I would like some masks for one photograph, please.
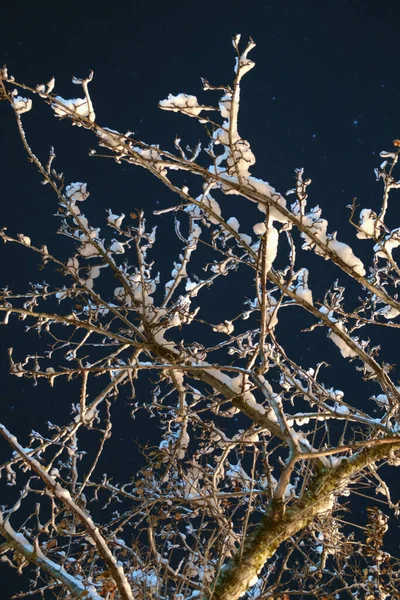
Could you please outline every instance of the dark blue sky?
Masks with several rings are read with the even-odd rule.
[[[396,2],[301,1],[202,3],[176,1],[172,2],[122,2],[94,8],[89,3],[63,4],[15,2],[4,5],[0,58],[18,80],[34,85],[56,76],[56,92],[67,98],[81,93],[71,82],[72,75],[84,76],[93,68],[92,95],[100,125],[122,130],[134,130],[138,138],[171,148],[176,133],[183,137],[184,143],[195,144],[201,132],[194,120],[158,110],[156,104],[170,93],[187,92],[208,103],[211,98],[201,90],[201,75],[215,85],[231,83],[234,54],[230,37],[241,31],[244,42],[250,34],[258,44],[251,54],[257,67],[243,79],[240,133],[250,142],[258,160],[252,174],[267,180],[283,193],[294,185],[294,168],[302,166],[314,182],[309,189],[311,206],[319,203],[330,223],[330,231],[339,230],[341,241],[354,240],[345,206],[356,196],[362,207],[380,208],[381,186],[375,182],[373,167],[380,165],[379,150],[389,150],[393,139],[400,136],[399,110],[400,98],[398,31],[400,5]],[[66,121],[58,123],[37,100],[33,111],[24,116],[25,127],[34,151],[45,161],[50,144],[55,146],[57,155],[56,167],[64,172],[68,181],[87,181],[92,195],[84,209],[101,218],[107,207],[128,213],[137,206],[150,210],[170,201],[163,188],[144,171],[89,157],[88,149],[96,144],[89,132],[72,128]],[[63,251],[62,240],[55,236],[55,200],[25,157],[9,106],[0,105],[0,149],[3,172],[0,182],[2,209],[1,226],[8,226],[10,233],[24,232],[37,242],[51,244]],[[22,270],[25,281],[40,279],[35,262],[20,248],[2,247],[1,283],[20,290]],[[12,341],[10,334],[2,332],[2,379],[9,381],[4,353]],[[399,210],[392,201],[388,212],[393,226],[398,225]],[[355,252],[362,257],[369,253],[369,246],[356,239]],[[240,220],[247,218],[243,206],[230,199]],[[324,283],[325,269],[321,269],[311,284]],[[39,422],[45,412],[45,406],[37,414]],[[176,258],[163,251],[163,259]],[[30,385],[17,380],[18,387]],[[8,411],[8,399],[2,409]]]
[[[200,77],[205,77],[213,86],[232,82],[234,55],[230,37],[240,31],[244,43],[250,34],[257,44],[251,55],[257,66],[243,79],[240,133],[250,142],[258,160],[252,174],[268,181],[283,193],[294,184],[294,168],[302,166],[314,182],[309,189],[311,206],[319,203],[330,223],[330,231],[338,230],[341,241],[355,240],[346,208],[355,195],[362,206],[380,209],[381,187],[376,181],[372,169],[380,164],[379,150],[389,150],[393,139],[400,136],[399,110],[400,96],[398,37],[399,3],[317,1],[198,3],[176,0],[172,2],[122,2],[94,8],[87,3],[54,5],[19,1],[4,6],[0,57],[17,80],[35,85],[56,76],[56,92],[66,98],[81,94],[71,82],[72,75],[83,77],[93,68],[94,78],[91,89],[99,124],[123,131],[134,130],[137,138],[171,148],[175,133],[183,137],[183,142],[194,145],[202,133],[194,120],[158,110],[157,103],[170,93],[187,92],[207,103],[215,99],[203,92]],[[35,109],[25,115],[24,124],[33,149],[45,162],[50,144],[55,146],[57,157],[55,166],[66,174],[67,181],[87,181],[91,196],[84,209],[100,223],[106,208],[128,213],[137,206],[149,211],[171,200],[160,184],[144,171],[88,156],[88,149],[96,144],[89,132],[73,128],[65,121],[58,124],[47,108],[35,100]],[[64,253],[65,239],[56,236],[55,200],[24,155],[10,109],[5,103],[0,106],[0,149],[3,174],[0,180],[0,194],[3,210],[0,224],[13,234],[21,232]],[[2,259],[1,283],[21,292],[27,281],[40,281],[36,261],[22,248],[0,247]],[[1,341],[2,379],[13,392],[7,372],[6,348],[16,343],[13,329],[4,330]],[[322,293],[333,278],[321,267],[310,283]],[[28,410],[33,392],[29,383],[13,379],[18,395],[29,394],[24,408]],[[12,422],[14,413],[6,391],[2,395],[0,405]],[[246,209],[229,196],[229,201],[240,220],[246,222]],[[354,250],[362,259],[371,250],[365,242],[356,240]],[[388,212],[393,226],[398,225],[399,211],[393,201]],[[35,404],[34,416],[42,423],[47,407]],[[166,248],[158,258],[170,262],[174,257]],[[313,347],[305,346],[311,363]],[[35,347],[32,333],[29,351]]]
[[[257,157],[255,174],[266,179],[283,192],[292,185],[294,168],[303,165],[314,183],[310,191],[333,220],[332,227],[336,229],[337,210],[356,196],[371,205],[378,203],[380,190],[374,183],[373,168],[380,161],[376,155],[382,148],[389,149],[393,138],[399,135],[398,111],[400,96],[398,33],[400,6],[395,0],[383,3],[368,1],[301,1],[195,2],[176,0],[172,2],[123,2],[92,8],[90,2],[74,6],[69,3],[46,8],[47,3],[13,2],[4,7],[0,57],[16,78],[34,85],[56,75],[56,91],[65,97],[77,94],[77,88],[70,83],[72,75],[83,76],[92,68],[95,76],[92,91],[99,123],[121,130],[131,129],[148,142],[171,143],[175,133],[185,134],[187,143],[195,143],[200,132],[193,122],[157,110],[157,102],[171,93],[184,91],[202,97],[200,77],[205,77],[213,84],[231,83],[232,77],[233,52],[230,39],[235,33],[242,32],[244,41],[250,34],[258,45],[251,55],[257,66],[243,83],[241,131],[250,140]],[[67,138],[58,138],[59,133],[68,129],[46,121],[42,124],[32,112],[24,121],[42,153],[54,142],[65,171],[69,166],[71,179],[90,175],[98,181],[101,175],[85,154],[92,141],[89,135],[66,132]],[[34,191],[24,192],[36,177],[23,161],[14,125],[4,107],[0,113],[0,126],[3,132],[0,148],[12,173],[19,173],[27,166],[31,174],[11,183],[2,177],[0,188],[3,199],[11,194],[24,204]],[[119,202],[123,203],[137,174],[121,175]],[[116,171],[102,163],[107,175]]]
[[[186,92],[210,102],[201,88],[201,76],[215,86],[232,82],[234,54],[231,42],[232,36],[240,31],[245,42],[250,34],[258,45],[251,54],[257,67],[245,77],[242,88],[241,134],[250,141],[257,160],[252,174],[268,181],[283,193],[294,184],[294,168],[303,166],[307,177],[311,177],[310,205],[320,204],[332,230],[338,229],[343,242],[354,238],[345,207],[355,195],[363,206],[380,209],[381,185],[375,182],[373,168],[380,164],[379,150],[391,150],[391,141],[400,136],[399,2],[310,0],[197,2],[174,0],[167,2],[108,2],[102,7],[90,2],[39,2],[17,1],[5,3],[1,10],[0,59],[16,79],[34,85],[56,76],[56,92],[66,98],[81,94],[71,82],[71,76],[84,76],[93,68],[92,96],[100,124],[123,131],[134,130],[137,138],[171,147],[176,133],[183,136],[185,143],[196,144],[200,132],[192,120],[157,110],[157,102],[172,93]],[[88,149],[96,144],[89,133],[55,121],[46,107],[38,107],[23,119],[34,150],[44,161],[50,145],[56,145],[57,168],[65,172],[69,181],[87,181],[92,194],[91,215],[110,206],[117,212],[128,212],[136,207],[154,208],[156,202],[163,203],[163,189],[144,172],[88,157]],[[0,105],[0,147],[2,174],[0,178],[1,227],[8,226],[11,234],[24,232],[42,243],[49,242],[50,231],[55,231],[55,200],[25,157],[9,106]],[[7,425],[28,430],[41,424],[48,415],[48,404],[43,403],[43,389],[32,390],[29,382],[11,380],[7,374],[6,347],[18,344],[13,333],[2,330],[0,411]],[[17,290],[22,281],[41,279],[23,249],[0,247],[1,285],[9,283]],[[392,201],[389,214],[392,226],[399,226],[400,211]],[[361,257],[367,248],[360,240],[353,248]],[[61,395],[50,399],[55,413]],[[30,414],[29,420],[21,424],[20,414]],[[34,348],[34,336],[30,336],[30,349]]]

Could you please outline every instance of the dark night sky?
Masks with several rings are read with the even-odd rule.
[[[258,162],[251,173],[268,181],[283,193],[293,185],[294,168],[302,166],[313,181],[310,191],[310,206],[320,204],[332,230],[338,229],[343,242],[354,238],[345,207],[356,196],[362,206],[380,209],[381,190],[372,169],[380,164],[379,151],[390,150],[393,138],[400,137],[399,107],[400,103],[399,42],[400,4],[396,1],[361,1],[303,0],[197,2],[174,0],[169,1],[87,3],[7,2],[2,9],[0,58],[17,80],[35,85],[56,76],[56,92],[67,99],[81,93],[71,82],[72,75],[85,76],[91,68],[95,71],[91,90],[99,124],[122,131],[133,130],[138,138],[170,147],[177,132],[187,144],[196,144],[200,132],[193,120],[157,110],[157,102],[171,93],[186,92],[210,101],[201,88],[201,76],[214,85],[231,83],[234,54],[230,38],[240,31],[244,43],[251,34],[257,45],[251,56],[257,67],[243,79],[241,133],[251,143]],[[64,171],[70,181],[87,181],[91,192],[89,212],[111,207],[117,212],[128,212],[134,208],[163,205],[164,191],[147,173],[88,157],[88,149],[96,145],[90,133],[72,128],[68,122],[57,123],[46,107],[38,106],[23,119],[34,150],[44,161],[50,145],[55,144],[58,169]],[[55,231],[55,201],[25,157],[9,106],[0,105],[0,148],[2,173],[0,178],[1,226],[8,226],[10,233],[26,232],[38,243],[61,244],[49,231]],[[5,349],[12,344],[21,349],[21,336],[13,343],[14,330],[2,331],[0,410],[1,419],[18,434],[40,426],[50,405],[61,401],[62,391],[54,398],[43,385],[33,390],[28,381],[9,380]],[[23,249],[0,247],[0,283],[23,289],[21,281],[41,280]],[[353,248],[360,257],[369,249],[358,240]],[[400,212],[392,203],[390,217],[398,225]],[[23,424],[18,420],[22,413],[31,415]],[[30,350],[34,349],[34,336],[29,336]]]
[[[193,146],[202,133],[194,120],[157,110],[157,102],[171,93],[187,92],[208,103],[211,97],[201,90],[201,76],[215,85],[231,82],[234,55],[230,37],[240,31],[244,43],[250,34],[257,44],[251,55],[257,66],[242,82],[241,133],[250,142],[258,160],[252,174],[267,180],[283,193],[294,184],[294,169],[302,165],[313,183],[310,189],[310,206],[320,203],[331,230],[338,230],[343,242],[355,239],[345,207],[355,195],[362,206],[379,209],[382,189],[376,182],[372,169],[380,164],[379,150],[391,148],[392,139],[399,136],[398,26],[400,11],[398,3],[318,1],[200,3],[176,1],[172,2],[124,2],[93,8],[86,2],[72,9],[70,3],[55,6],[18,1],[4,7],[0,56],[16,79],[34,85],[56,76],[56,92],[66,98],[81,94],[71,82],[72,75],[85,76],[91,68],[95,71],[91,89],[99,124],[123,131],[134,130],[138,138],[170,148],[176,133]],[[159,183],[144,171],[87,156],[89,147],[96,145],[90,133],[55,121],[47,107],[35,101],[35,110],[25,115],[24,124],[34,151],[45,161],[50,144],[56,146],[56,166],[65,173],[68,181],[87,181],[92,194],[84,209],[99,221],[107,207],[127,213],[137,206],[148,210],[167,205],[171,199]],[[0,182],[2,209],[1,226],[7,226],[10,232],[30,235],[36,243],[47,243],[63,252],[66,243],[54,234],[57,224],[52,216],[56,203],[49,190],[40,185],[40,177],[26,160],[8,105],[0,106],[0,148],[3,173]],[[1,282],[21,291],[21,264],[25,281],[40,280],[35,261],[23,248],[0,247],[2,259]],[[34,394],[27,381],[9,382],[4,354],[14,333],[2,332],[2,380],[28,394]],[[12,416],[7,388],[3,387],[0,404],[12,427]],[[357,240],[353,249],[362,258],[369,254],[369,245]],[[326,269],[320,270],[312,286],[332,283],[332,276],[324,280]],[[240,220],[246,220],[243,206],[230,199]],[[396,225],[396,204],[392,201],[389,214]],[[163,259],[176,258],[163,251]],[[40,422],[43,408],[36,414]]]

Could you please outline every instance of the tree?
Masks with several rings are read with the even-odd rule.
[[[53,93],[54,80],[35,88],[16,82],[4,67],[1,74],[2,98],[10,102],[27,156],[58,199],[59,233],[67,238],[71,250],[66,261],[22,233],[12,236],[3,228],[2,241],[20,245],[39,256],[49,278],[53,269],[62,276],[64,284],[34,283],[24,295],[3,288],[0,307],[5,323],[17,317],[48,340],[48,348],[17,359],[10,349],[10,374],[40,382],[45,379],[55,391],[62,381],[79,381],[80,393],[71,405],[71,420],[32,432],[27,444],[1,423],[0,432],[13,451],[1,468],[3,479],[19,493],[14,501],[1,509],[2,560],[22,572],[30,563],[37,571],[29,587],[46,597],[106,599],[211,599],[315,597],[395,598],[400,581],[399,564],[383,544],[389,518],[399,515],[399,506],[391,497],[393,468],[400,466],[399,390],[391,376],[394,366],[380,358],[379,333],[397,329],[399,268],[392,253],[400,244],[400,230],[387,225],[388,194],[400,185],[392,176],[400,151],[400,141],[394,140],[394,151],[380,153],[384,161],[375,173],[384,188],[380,213],[352,204],[349,217],[357,238],[371,244],[366,264],[331,231],[319,206],[307,207],[309,183],[302,169],[295,169],[295,187],[283,195],[250,172],[256,162],[249,143],[237,131],[241,80],[254,66],[248,55],[255,45],[252,39],[242,52],[238,35],[233,40],[236,57],[233,87],[202,84],[205,91],[221,95],[217,106],[200,104],[194,95],[170,95],[158,106],[199,121],[208,136],[208,146],[184,147],[177,138],[172,152],[98,124],[88,87],[93,77],[72,80],[83,88],[83,97],[67,100]],[[177,202],[155,212],[164,219],[172,217],[180,248],[169,277],[158,273],[158,258],[172,246],[157,248],[155,227],[149,228],[140,209],[129,216],[108,211],[107,232],[90,223],[82,211],[83,202],[90,202],[86,182],[68,182],[56,167],[53,147],[46,164],[37,157],[26,138],[21,116],[32,109],[32,96],[50,106],[56,116],[94,133],[107,158],[144,168],[177,196]],[[158,442],[141,449],[146,463],[138,473],[127,472],[125,481],[114,483],[111,473],[97,474],[111,439],[113,408],[121,405],[129,388],[132,416],[143,412],[157,421]],[[325,359],[311,367],[302,364],[284,343],[300,324],[302,336],[311,336],[339,364],[351,364],[359,379],[359,397],[352,397],[326,382]],[[351,525],[346,502],[359,492],[370,498],[368,522]],[[228,217],[231,197],[236,196],[253,227],[244,234],[236,217]],[[325,264],[330,265],[331,284],[318,301],[311,290]],[[213,295],[220,285],[225,290],[224,319],[214,321]],[[134,396],[142,378],[152,387],[148,396]],[[381,511],[367,489],[380,494]],[[342,281],[358,288],[347,296]],[[363,327],[370,340],[355,335]]]

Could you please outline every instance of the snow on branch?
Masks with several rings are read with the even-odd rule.
[[[382,330],[397,335],[399,313],[397,248],[400,244],[399,224],[391,221],[389,203],[400,187],[394,176],[400,150],[400,140],[393,140],[393,151],[383,151],[376,177],[383,189],[381,209],[349,205],[353,236],[332,231],[320,205],[310,202],[311,180],[300,167],[294,171],[292,188],[282,194],[259,172],[251,142],[241,136],[240,109],[243,85],[253,68],[254,40],[242,46],[240,34],[233,38],[234,58],[232,85],[213,85],[203,78],[203,91],[165,95],[158,108],[192,118],[201,131],[194,144],[180,136],[172,137],[171,150],[97,122],[89,87],[93,75],[72,82],[82,88],[83,97],[65,99],[56,93],[54,78],[33,88],[16,81],[4,67],[0,73],[1,96],[11,104],[25,153],[57,200],[58,234],[64,237],[63,254],[36,239],[39,233],[23,228],[18,232],[0,231],[7,252],[16,245],[40,258],[45,280],[29,282],[24,290],[1,289],[0,308],[4,323],[42,336],[36,347],[28,335],[18,348],[18,334],[8,354],[11,376],[51,386],[41,408],[49,416],[40,431],[31,431],[24,446],[1,424],[0,432],[12,451],[0,468],[1,476],[17,498],[1,508],[0,528],[2,561],[21,572],[29,562],[47,574],[43,594],[60,585],[62,597],[185,600],[220,600],[279,596],[311,590],[315,597],[349,591],[356,596],[382,592],[382,574],[391,591],[400,587],[396,558],[382,552],[387,514],[400,512],[382,464],[399,467],[400,395],[395,368],[384,356]],[[94,183],[66,178],[58,167],[54,147],[44,163],[33,151],[22,125],[39,101],[49,104],[51,113],[93,133],[104,158],[144,169],[169,191],[152,216],[117,195],[92,217]],[[383,498],[385,513],[373,513],[365,530],[369,542],[356,538],[342,524],[343,500],[360,488],[366,504],[368,487]],[[342,368],[359,379],[356,395],[346,376],[332,383]],[[133,442],[143,427],[149,442],[138,451]],[[50,399],[54,392],[63,409],[55,422]],[[332,278],[326,289],[321,288],[320,269]],[[380,546],[367,553],[374,531]],[[39,590],[37,578],[30,583],[29,595]],[[361,259],[358,245],[370,246]],[[164,233],[169,223],[174,240]],[[114,476],[118,464],[121,482]]]

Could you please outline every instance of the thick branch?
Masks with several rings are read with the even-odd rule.
[[[0,433],[15,451],[19,454],[21,458],[44,482],[47,488],[73,513],[76,518],[80,520],[96,545],[98,551],[108,568],[118,588],[120,594],[121,600],[133,600],[132,592],[125,574],[108,547],[107,542],[102,535],[88,513],[78,506],[71,496],[69,492],[58,483],[37,460],[27,454],[14,436],[8,431],[4,425],[0,424]]]
[[[365,467],[385,458],[400,448],[400,438],[397,442],[362,449],[333,469],[321,471],[308,490],[301,499],[291,505],[285,512],[282,503],[271,502],[266,511],[260,523],[249,537],[244,546],[227,565],[223,567],[210,593],[203,596],[203,600],[236,600],[248,590],[257,580],[258,575],[266,562],[276,551],[281,544],[299,531],[307,527],[317,515],[325,512],[331,508],[335,496],[350,479],[362,471]]]
[[[84,586],[81,581],[67,573],[64,568],[46,557],[41,551],[38,544],[32,545],[22,534],[15,531],[7,519],[6,521],[0,512],[0,533],[6,540],[8,545],[20,554],[24,556],[27,561],[36,565],[50,576],[54,580],[58,581],[67,588],[74,598],[78,599],[93,600],[101,600],[101,597],[97,594],[95,590]]]

